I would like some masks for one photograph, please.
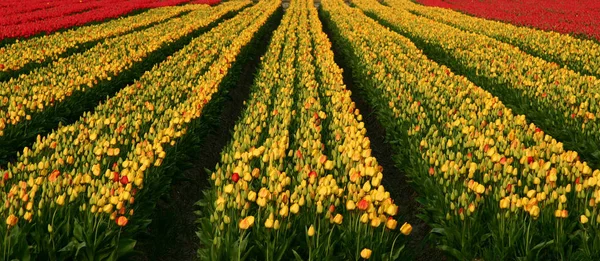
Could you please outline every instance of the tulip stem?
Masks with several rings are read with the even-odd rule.
[[[7,227],[6,232],[5,238],[8,238],[8,240],[4,242],[3,260],[8,260],[8,255],[9,249],[8,251],[10,244],[10,240],[9,233],[10,227]]]
[[[335,224],[331,229],[328,237],[327,248],[326,247],[327,253],[327,255],[325,256],[329,257],[329,252],[331,248],[331,237],[335,228]]]

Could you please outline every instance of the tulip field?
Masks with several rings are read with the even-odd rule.
[[[600,44],[597,40],[597,21],[580,18],[600,12],[594,4],[567,7],[551,1],[528,0],[522,3],[500,0],[467,4],[460,1],[426,0],[416,2],[409,0],[293,0],[283,3],[278,0],[100,0],[26,1],[8,0],[0,3],[0,128],[0,234],[0,260],[556,260],[600,260]],[[575,17],[568,23],[556,17],[537,24],[521,17],[539,10]],[[190,210],[183,216],[165,216],[165,205]],[[152,256],[156,248],[167,248],[171,256]],[[195,178],[204,182],[190,183],[187,174],[195,169]],[[486,12],[485,5],[503,6],[494,12]],[[194,240],[180,242],[191,233]]]

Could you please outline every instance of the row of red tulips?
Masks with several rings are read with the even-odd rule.
[[[30,0],[28,1],[3,1],[0,5],[0,15],[10,15],[35,11],[52,8],[58,6],[63,5],[67,5],[79,3],[79,0],[52,1],[50,2],[46,0]]]
[[[79,26],[94,22],[98,22],[113,18],[117,18],[137,10],[176,5],[188,2],[190,0],[167,0],[163,1],[151,0],[133,0],[131,1],[122,2],[96,9],[70,15],[64,16],[58,16],[46,19],[41,23],[37,21],[33,21],[9,26],[4,26],[0,28],[0,41],[10,38],[21,38],[30,37],[42,33],[50,33],[59,30],[75,26]]]
[[[210,103],[240,52],[278,6],[275,2],[262,2],[244,11],[198,38],[132,84],[128,86],[73,124],[62,127],[40,139],[30,148],[25,148],[18,161],[8,167],[1,182],[2,187],[0,213],[7,226],[1,226],[3,259],[70,260],[114,260],[132,252],[135,242],[132,237],[144,227],[156,201],[169,186],[172,175],[168,168],[177,157],[179,142],[192,136],[206,107]],[[232,3],[228,6],[246,6],[248,2]]]
[[[42,21],[43,20],[55,17],[66,16],[77,13],[83,12],[108,6],[118,4],[122,0],[109,0],[105,1],[95,0],[88,0],[88,1],[69,4],[67,5],[59,5],[54,7],[41,10],[22,13],[17,13],[0,17],[0,26],[7,26],[30,22]]]
[[[600,173],[581,161],[576,152],[563,149],[563,145],[521,115],[516,115],[497,98],[451,70],[430,60],[408,39],[380,25],[357,9],[349,7],[341,0],[323,0],[322,6],[336,39],[349,63],[355,78],[364,91],[370,104],[374,107],[395,149],[398,166],[406,171],[421,197],[425,212],[424,218],[433,228],[432,232],[439,241],[438,247],[459,260],[473,260],[481,258],[485,260],[596,260],[600,257],[596,247],[600,244],[598,199],[600,192],[597,186]],[[372,8],[372,1],[354,0],[355,4],[366,9]]]
[[[600,5],[598,1],[590,0],[574,0],[552,1],[535,0],[515,1],[508,0],[476,1],[457,0],[453,1],[439,0],[419,0],[418,2],[430,6],[436,6],[453,9],[483,18],[503,21],[523,26],[531,26],[545,30],[552,30],[560,33],[582,35],[600,40]]]

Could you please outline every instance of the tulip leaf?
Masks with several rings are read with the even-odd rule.
[[[443,251],[459,260],[466,260],[466,259],[460,251],[454,248],[450,247],[446,245],[441,245],[437,247]]]
[[[405,247],[405,245],[403,245],[397,249],[395,249],[393,254],[391,260],[398,260],[402,251]]]
[[[443,228],[433,228],[432,230],[431,228],[431,233],[433,233],[437,234],[442,235],[442,236],[446,234],[446,230]]]
[[[135,246],[137,242],[138,241],[128,238],[126,239],[120,239],[118,248],[117,252],[118,256],[123,256],[132,252],[133,252]]]
[[[293,255],[294,253],[295,259],[295,260],[299,261],[303,261],[302,257],[294,250],[292,250]]]
[[[531,250],[533,251],[537,250],[541,250],[541,249],[554,243],[554,240],[549,240],[551,241],[548,241],[540,243],[532,248]]]
[[[75,219],[73,234],[76,240],[77,239],[79,241],[85,241],[83,230],[83,228],[80,223],[76,220]]]

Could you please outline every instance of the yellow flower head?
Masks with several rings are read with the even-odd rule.
[[[369,259],[371,256],[372,252],[373,251],[367,248],[363,248],[365,249],[362,249],[361,253],[360,253],[362,258],[367,259]]]
[[[408,223],[405,222],[400,229],[401,233],[405,235],[410,235],[410,234],[412,231],[412,226]]]

